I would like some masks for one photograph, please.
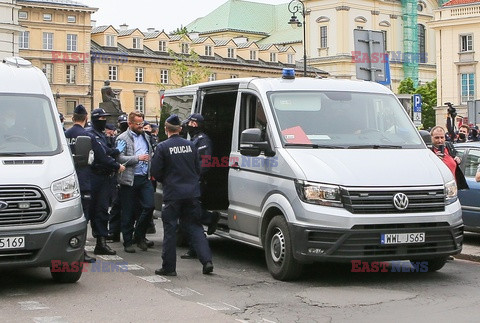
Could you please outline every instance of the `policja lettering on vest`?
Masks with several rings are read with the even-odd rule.
[[[191,147],[189,146],[181,146],[177,147],[169,147],[170,155],[174,154],[187,153],[191,153],[192,151]]]

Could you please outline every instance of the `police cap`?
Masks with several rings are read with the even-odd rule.
[[[116,127],[111,123],[106,123],[106,129],[111,130],[116,130]]]
[[[166,120],[166,122],[172,125],[176,125],[177,126],[181,125],[181,123],[179,117],[175,114],[173,114],[169,116]]]
[[[81,104],[74,108],[74,114],[82,115],[86,115],[88,114],[86,108],[82,105]]]
[[[94,109],[91,114],[91,119],[99,119],[97,118],[105,116],[109,116],[112,114],[107,113],[104,109],[100,108],[96,108],[98,109]]]
[[[192,121],[194,121],[198,123],[203,123],[204,121],[204,119],[202,115],[198,113],[194,113],[189,116],[187,120]]]
[[[123,115],[118,116],[117,122],[120,124],[122,123],[126,123],[128,122],[128,118],[126,114],[121,114]]]

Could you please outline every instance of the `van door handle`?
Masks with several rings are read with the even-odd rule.
[[[240,164],[239,166],[238,162],[235,162],[231,167],[237,170],[240,170]]]

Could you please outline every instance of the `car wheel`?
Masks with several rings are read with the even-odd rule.
[[[443,268],[446,263],[448,259],[448,257],[441,257],[439,258],[427,259],[423,261],[427,264],[428,267],[427,272],[434,272],[439,270]]]
[[[79,280],[81,276],[83,271],[83,266],[84,256],[83,254],[77,262],[69,263],[68,270],[62,265],[59,266],[60,271],[56,271],[51,267],[50,269],[51,275],[54,281],[58,283],[74,283]]]
[[[293,256],[292,244],[290,235],[286,221],[283,216],[278,215],[271,220],[268,226],[266,234],[265,247],[265,252],[266,260],[269,271],[274,278],[282,281],[293,280],[299,277],[302,271],[302,265]]]

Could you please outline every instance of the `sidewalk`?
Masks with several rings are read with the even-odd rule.
[[[480,262],[480,233],[476,233],[466,232],[464,236],[464,241],[463,248],[461,254],[454,256],[455,258],[468,260],[473,261]]]

